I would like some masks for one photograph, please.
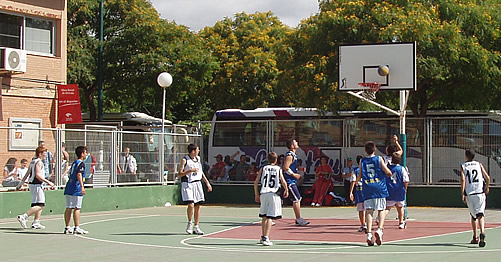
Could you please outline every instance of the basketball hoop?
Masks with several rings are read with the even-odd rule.
[[[359,83],[358,85],[361,87],[366,88],[362,91],[361,95],[367,99],[371,100],[375,100],[376,98],[376,93],[380,90],[381,84],[382,83],[377,82],[374,82],[370,83]]]

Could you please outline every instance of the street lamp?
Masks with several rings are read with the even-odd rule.
[[[164,171],[164,143],[165,121],[165,106],[166,92],[166,88],[170,86],[171,85],[173,80],[171,75],[167,72],[163,72],[158,75],[157,80],[158,85],[163,89],[163,94],[162,115],[162,132],[160,138],[161,136],[160,149],[159,156],[161,156],[159,160],[161,173],[160,171],[160,181],[161,181]]]
[[[158,85],[163,89],[163,98],[162,117],[162,133],[164,133],[164,129],[165,111],[165,106],[166,88],[169,87],[171,85],[173,80],[171,75],[170,74],[166,72],[163,72],[158,75],[157,80]]]

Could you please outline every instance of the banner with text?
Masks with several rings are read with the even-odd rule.
[[[81,123],[82,121],[81,112],[81,108],[79,95],[78,84],[70,84],[68,85],[57,85],[58,93],[58,124],[75,123]]]

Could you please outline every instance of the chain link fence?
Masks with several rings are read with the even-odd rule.
[[[115,127],[105,126],[88,126],[83,129],[53,129],[22,127],[0,127],[0,163],[6,163],[11,157],[16,159],[16,168],[21,167],[21,160],[26,159],[29,163],[35,155],[35,150],[42,140],[50,152],[47,160],[49,168],[46,176],[59,187],[64,187],[71,165],[77,158],[74,150],[79,146],[87,146],[88,155],[84,161],[86,166],[85,183],[87,187],[101,187],[161,184],[175,183],[180,161],[183,156],[187,154],[187,144],[200,144],[200,134],[191,134],[165,133],[121,131]],[[163,160],[160,156],[162,136],[164,149]],[[69,160],[64,156],[69,154]],[[63,151],[69,153],[64,155]]]

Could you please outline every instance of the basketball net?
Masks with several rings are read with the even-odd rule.
[[[382,83],[377,82],[373,82],[371,83],[359,83],[358,85],[361,87],[365,88],[360,95],[367,99],[371,100],[375,100],[376,98],[376,93],[380,90],[381,84]]]

